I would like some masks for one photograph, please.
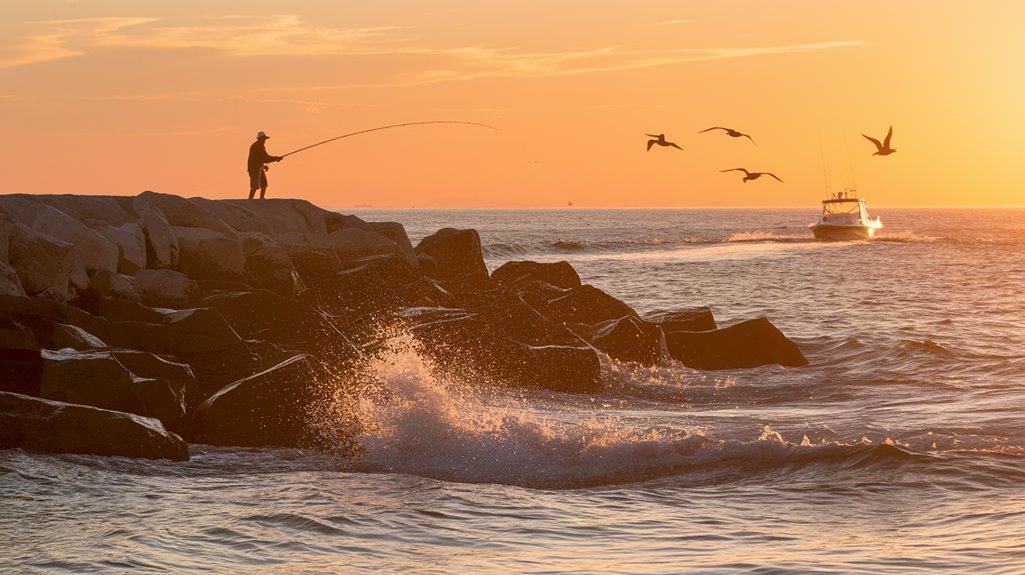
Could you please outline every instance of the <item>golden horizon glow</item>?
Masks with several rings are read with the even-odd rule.
[[[187,196],[244,198],[249,188],[243,158],[258,129],[269,133],[268,152],[278,155],[338,135],[388,124],[458,119],[495,125],[497,132],[466,126],[419,126],[369,134],[315,148],[272,165],[268,197],[303,197],[325,207],[424,208],[465,207],[643,207],[816,206],[827,190],[856,186],[871,206],[1011,206],[1025,204],[1025,181],[1019,157],[1025,141],[1025,35],[1025,2],[823,2],[739,0],[709,3],[668,1],[438,2],[215,2],[141,3],[125,1],[44,0],[0,6],[0,115],[6,128],[0,151],[8,167],[3,193],[64,193],[133,195],[147,189]],[[861,133],[881,138],[893,124],[895,154],[879,158]],[[663,133],[686,151],[656,147],[645,153],[646,133]],[[734,167],[777,173],[785,183],[765,178],[743,184]],[[719,132],[697,133],[710,126],[728,126],[752,135],[757,144]]]

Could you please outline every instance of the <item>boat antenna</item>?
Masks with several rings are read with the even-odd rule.
[[[382,126],[358,131],[341,135],[297,149],[282,155],[283,158],[309,149],[341,139],[372,132],[396,128],[419,125],[434,124],[458,124],[485,127],[494,130],[498,128],[487,124],[465,121],[419,121]]]
[[[824,150],[822,143],[821,133],[818,133],[818,146],[820,154],[820,159],[823,169],[824,182],[827,193],[827,197],[831,199],[832,195],[831,183],[827,163],[825,159]]]
[[[852,188],[853,186],[853,191],[857,192],[857,186],[852,162],[848,144],[845,144],[845,149],[847,157],[849,176],[851,183]]]

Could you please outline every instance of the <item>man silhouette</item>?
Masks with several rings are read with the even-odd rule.
[[[261,189],[259,199],[264,199],[265,194],[268,184],[266,175],[267,163],[281,161],[284,157],[269,155],[265,148],[265,141],[270,138],[263,131],[259,131],[256,137],[256,141],[250,146],[247,164],[247,169],[250,179],[249,199],[254,199],[254,195],[257,188]]]

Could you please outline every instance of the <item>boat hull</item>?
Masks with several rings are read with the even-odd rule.
[[[860,225],[845,225],[823,224],[819,223],[810,225],[813,234],[817,239],[838,241],[867,240],[873,237],[877,227]]]

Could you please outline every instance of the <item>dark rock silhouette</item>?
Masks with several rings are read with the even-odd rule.
[[[550,285],[561,288],[575,288],[581,285],[579,276],[569,263],[565,261],[550,263],[540,263],[529,261],[511,261],[502,265],[490,275],[493,280],[503,285],[514,289],[518,289],[536,281],[542,281]]]
[[[489,273],[483,258],[479,235],[476,230],[459,230],[452,228],[444,228],[420,241],[415,248],[415,254],[429,256],[433,261],[432,277],[459,288],[486,287],[489,281]]]
[[[768,364],[776,364],[795,367],[807,365],[807,360],[796,345],[780,332],[767,318],[760,317],[723,328],[709,331],[693,332],[678,331],[666,334],[666,346],[671,357],[680,361],[687,367],[710,370],[750,368]]]
[[[158,420],[103,409],[48,400],[0,391],[0,449],[19,448],[30,450],[57,453],[73,453],[182,461],[188,459],[188,446],[181,438],[165,429]]]
[[[652,366],[662,362],[662,334],[672,356],[702,370],[771,363],[801,365],[800,351],[764,319],[718,330],[708,308],[642,318],[628,304],[591,285],[583,284],[570,263],[509,262],[489,275],[476,230],[442,229],[413,247],[400,223],[372,222],[323,210],[304,200],[218,201],[147,192],[135,197],[0,196],[0,392],[7,393],[0,411],[0,447],[181,459],[188,455],[174,431],[191,440],[224,445],[306,447],[351,452],[360,423],[353,414],[355,398],[379,392],[380,383],[370,367],[396,341],[409,345],[441,374],[474,386],[507,386],[567,393],[603,393],[602,363],[606,358]]]
[[[597,325],[592,341],[596,347],[616,360],[640,363],[644,365],[653,365],[661,362],[662,350],[662,334],[656,325],[633,316],[628,315],[621,318],[603,322]]]

